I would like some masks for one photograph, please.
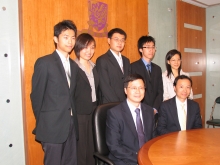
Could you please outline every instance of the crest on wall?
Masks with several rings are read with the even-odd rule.
[[[108,9],[108,5],[105,3],[94,0],[88,0],[88,12],[89,16],[88,25],[89,25],[88,29],[84,29],[81,31],[78,32],[81,33],[88,33],[95,37],[106,37],[108,32],[107,31],[107,21]]]

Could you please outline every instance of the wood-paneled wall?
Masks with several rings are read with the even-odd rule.
[[[53,52],[54,51],[53,36],[53,26],[60,21],[67,19],[73,20],[77,26],[78,30],[88,29],[88,0],[37,0],[33,1],[29,0],[19,0],[20,4],[21,26],[22,64],[22,73],[24,105],[24,124],[26,144],[26,165],[39,165],[43,164],[43,152],[40,144],[36,142],[32,131],[35,126],[35,119],[33,114],[30,100],[31,84],[31,76],[32,78],[34,64],[37,58]],[[132,62],[140,58],[137,49],[137,41],[140,36],[148,34],[148,1],[146,0],[131,1],[125,0],[100,0],[108,5],[107,30],[117,27],[124,29],[128,36],[123,54],[129,58]],[[95,62],[96,58],[107,51],[109,47],[107,43],[107,37],[99,38],[95,37],[97,44],[96,52],[92,60]],[[75,58],[75,56],[72,52],[71,58]]]
[[[198,7],[184,2],[180,0],[177,0],[177,40],[178,50],[180,50],[182,54],[182,67],[183,71],[191,73],[194,72],[193,74],[197,76],[191,76],[193,83],[193,94],[199,96],[203,96],[200,98],[194,99],[194,101],[198,102],[200,106],[203,124],[204,126],[205,120],[205,105],[206,89],[205,91],[206,85],[206,13],[204,8]],[[184,48],[188,48],[195,51],[193,52],[184,51]],[[188,28],[184,27],[184,23],[185,23],[191,26]]]

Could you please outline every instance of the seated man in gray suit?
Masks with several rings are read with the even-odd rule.
[[[144,97],[145,91],[145,85],[144,80],[141,76],[137,74],[133,74],[126,77],[124,83],[124,90],[128,98],[115,107],[107,111],[106,132],[106,139],[107,145],[110,151],[109,158],[117,165],[137,165],[137,153],[144,143],[148,141],[153,138],[155,133],[154,128],[154,112],[153,108],[141,102]]]
[[[157,131],[158,135],[161,135],[172,132],[186,130],[200,128],[202,128],[202,125],[200,111],[199,104],[194,101],[187,98],[190,94],[192,84],[192,80],[187,76],[183,75],[179,75],[181,76],[176,77],[174,83],[174,91],[176,92],[176,96],[171,99],[164,101],[160,107],[157,127]]]

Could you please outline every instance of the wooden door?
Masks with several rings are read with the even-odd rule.
[[[205,8],[198,7],[184,2],[180,0],[177,0],[177,44],[178,50],[180,50],[182,54],[182,67],[183,71],[188,72],[192,78],[193,84],[192,88],[193,88],[194,101],[198,102],[200,106],[203,126],[204,126],[205,122],[205,103],[206,89],[205,91],[206,85],[206,15]]]

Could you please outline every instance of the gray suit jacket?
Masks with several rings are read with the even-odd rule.
[[[110,151],[109,158],[117,165],[137,165],[137,154],[139,150],[139,145],[138,136],[134,122],[129,108],[126,100],[121,103],[115,107],[114,107],[107,112],[106,130],[106,140],[108,147]],[[155,134],[154,127],[154,117],[153,108],[145,104],[141,104],[142,113],[144,129],[145,137],[146,142],[153,138]]]
[[[64,68],[61,60],[59,56],[55,50],[52,54],[39,58],[36,62],[34,67],[34,71],[32,79],[32,86],[31,99],[33,111],[36,119],[36,126],[33,132],[36,136],[36,139],[39,141],[51,143],[61,143],[65,142],[67,138],[69,133],[70,119],[71,119],[70,110],[72,110],[74,119],[74,123],[76,132],[76,136],[78,137],[78,130],[77,119],[74,100],[73,96],[75,89],[76,83],[76,79],[78,72],[78,66],[74,61],[70,59],[71,77],[71,83],[69,88]]]
[[[177,108],[175,98],[176,96],[171,99],[164,101],[161,106],[159,111],[159,115],[157,127],[157,133],[158,135],[162,135],[168,133],[177,131],[181,131],[181,130],[178,118]],[[199,105],[195,101],[188,99],[187,100],[187,117],[186,130],[200,128],[202,128],[202,123],[201,118]]]
[[[101,102],[104,103],[115,102],[119,102],[124,101],[126,97],[124,91],[124,79],[129,73],[130,75],[130,63],[129,59],[124,56],[122,56],[124,74],[122,71],[117,61],[114,56],[109,49],[105,54],[99,57],[96,62],[96,66],[99,76],[100,80],[101,98]]]

